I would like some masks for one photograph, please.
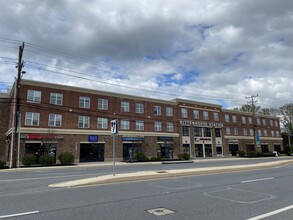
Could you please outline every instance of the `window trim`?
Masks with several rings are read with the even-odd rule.
[[[90,107],[90,101],[91,103],[90,97],[84,96],[79,96],[79,108],[84,108],[89,109]],[[84,105],[81,105],[81,101],[83,104]],[[88,106],[85,104],[88,103]]]
[[[89,116],[78,116],[78,128],[85,128],[90,128],[90,117]],[[83,126],[81,127],[80,126],[80,121],[81,117],[83,118],[82,122]],[[88,126],[86,127],[84,125],[86,124],[86,120],[83,119],[88,119]]]
[[[62,127],[62,114],[49,114],[48,119],[48,126],[51,127]],[[57,117],[60,116],[60,125],[58,126],[57,124],[56,126],[57,122]],[[49,120],[51,119],[50,116],[54,116],[53,124],[50,124],[51,121]]]
[[[54,92],[50,93],[50,104],[55,105],[62,106],[63,104],[63,94],[61,93],[52,93]],[[55,97],[54,96],[55,101],[56,102],[52,102],[52,98],[54,95]],[[58,103],[58,98],[61,98],[61,103]]]
[[[27,102],[32,103],[41,103],[41,98],[42,92],[37,90],[27,90]],[[31,92],[33,92],[33,95],[31,96],[29,96],[30,91]],[[34,100],[37,98],[39,98],[39,100]],[[32,99],[29,99],[29,97],[32,97]],[[36,95],[39,94],[39,97]]]
[[[26,112],[25,117],[25,126],[39,126],[40,122],[40,113],[31,112]],[[38,116],[37,119],[37,124],[34,124],[34,116]],[[28,114],[30,113],[31,114],[31,118],[29,119],[28,118]],[[27,121],[28,120],[31,120],[31,123],[28,124]]]

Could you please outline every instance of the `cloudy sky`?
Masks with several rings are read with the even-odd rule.
[[[258,94],[258,105],[268,108],[281,106],[293,101],[293,0],[142,0],[16,0],[12,1],[0,0],[0,89],[3,93],[11,86],[17,74],[15,67],[18,56],[18,47],[25,41],[24,55],[25,65],[23,69],[26,73],[23,78],[77,86],[120,93],[164,99],[181,98],[223,105],[224,108],[232,108],[247,103],[245,97]]]

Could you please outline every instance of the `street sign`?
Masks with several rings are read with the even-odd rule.
[[[113,135],[117,135],[118,133],[118,120],[116,119],[114,120],[112,120],[111,123],[111,134]]]

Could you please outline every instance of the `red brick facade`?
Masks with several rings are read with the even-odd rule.
[[[161,100],[106,92],[26,80],[22,80],[20,96],[21,100],[20,106],[21,112],[21,155],[34,152],[37,146],[42,146],[46,142],[54,142],[57,156],[64,152],[70,152],[75,155],[75,162],[112,160],[112,153],[113,139],[110,132],[110,124],[112,119],[118,119],[118,126],[119,134],[116,138],[116,160],[126,160],[133,153],[143,152],[148,157],[160,157],[175,158],[183,152],[191,154],[193,158],[198,157],[213,157],[234,154],[236,150],[248,150],[247,145],[253,144],[254,139],[249,132],[253,124],[257,124],[257,117],[253,118],[252,124],[249,123],[250,113],[222,109],[223,106],[180,99],[170,100]],[[256,151],[267,151],[282,150],[282,139],[280,135],[279,118],[262,115],[258,117],[261,122],[255,129],[260,131],[260,147],[255,147]],[[101,99],[106,100],[107,108],[99,109],[98,104]],[[61,102],[53,104],[50,98],[59,96]],[[98,129],[98,119],[102,127]],[[89,138],[95,138],[94,142]]]

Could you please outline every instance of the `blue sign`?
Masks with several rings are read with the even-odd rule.
[[[260,143],[260,137],[258,133],[256,136],[256,144],[259,145]]]
[[[145,139],[142,137],[122,137],[122,141],[142,141]]]
[[[91,142],[98,142],[98,135],[89,135],[88,137],[88,141]]]

